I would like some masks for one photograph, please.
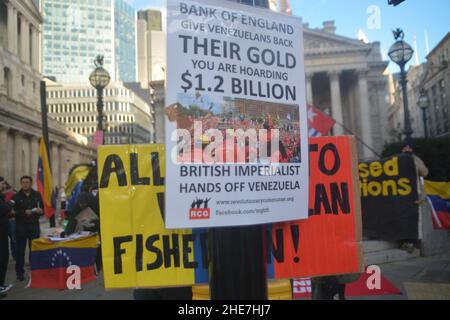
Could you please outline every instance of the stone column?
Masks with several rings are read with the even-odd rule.
[[[18,39],[17,29],[18,31],[17,22],[17,11],[10,2],[7,3],[8,11],[8,24],[7,28],[8,36],[8,50],[13,54],[17,55],[18,51],[18,45],[17,47],[18,41],[17,43]]]
[[[313,73],[306,73],[306,91],[307,103],[313,105],[314,105],[313,93],[312,84]]]
[[[0,93],[6,95],[6,83],[4,79],[4,69],[5,67],[2,61],[0,61]]]
[[[13,179],[16,186],[20,186],[20,178],[27,173],[22,172],[22,163],[24,160],[22,155],[23,145],[23,133],[21,132],[16,131],[14,134],[14,148],[13,146],[14,154],[14,175]]]
[[[39,44],[39,30],[33,26],[32,28],[31,41],[31,55],[30,60],[32,68],[39,71],[39,49],[40,51]]]
[[[30,64],[30,46],[29,48],[30,43],[29,28],[29,23],[25,18],[23,15],[21,18],[21,60],[27,64]]]
[[[371,115],[370,106],[368,85],[367,76],[368,70],[358,70],[358,80],[359,100],[359,104],[361,119],[360,118],[361,136],[362,140],[368,145],[373,148],[374,147],[373,143],[372,130]],[[365,158],[369,158],[374,157],[374,153],[366,147],[363,148],[363,154]]]
[[[8,132],[8,128],[0,126],[0,175],[8,179],[8,177],[6,177],[7,173],[7,166],[12,164],[8,164],[7,153],[7,144]]]
[[[342,102],[340,86],[340,72],[334,71],[329,73],[330,83],[331,94],[332,116],[337,122],[333,130],[335,136],[341,136],[345,134],[342,126],[344,121],[343,120]]]

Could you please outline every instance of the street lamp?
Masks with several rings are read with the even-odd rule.
[[[406,141],[410,142],[413,132],[410,120],[408,103],[407,90],[407,79],[405,69],[406,64],[410,61],[413,56],[414,52],[411,46],[404,41],[404,32],[400,29],[393,31],[395,40],[397,40],[391,47],[388,54],[391,60],[396,63],[400,67],[401,71],[401,78],[400,82],[402,86],[403,95],[404,113],[404,133],[406,137]]]
[[[421,91],[418,104],[421,109],[423,113],[424,130],[425,134],[425,138],[428,138],[428,134],[427,119],[426,112],[429,107],[429,99],[427,94],[425,90],[421,90]]]
[[[97,68],[90,74],[89,80],[91,84],[97,91],[97,100],[98,120],[98,124],[97,131],[104,131],[103,124],[103,110],[104,106],[103,97],[103,90],[107,87],[110,82],[111,78],[107,70],[103,69],[104,59],[104,55],[98,55],[94,63]],[[105,140],[105,133],[103,133],[103,144]]]

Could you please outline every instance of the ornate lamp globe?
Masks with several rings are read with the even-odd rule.
[[[400,66],[404,65],[411,60],[412,56],[413,58],[414,51],[410,45],[403,40],[404,34],[402,30],[398,29],[394,32],[394,36],[397,41],[393,44],[389,50],[388,54],[391,60]]]
[[[98,56],[95,62],[96,69],[92,72],[89,78],[89,80],[92,86],[98,90],[102,90],[106,87],[107,87],[110,82],[111,78],[108,72],[108,71],[103,68],[103,61],[104,57],[102,56]]]

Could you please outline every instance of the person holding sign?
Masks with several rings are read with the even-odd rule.
[[[421,177],[425,178],[429,175],[429,171],[422,159],[417,156],[414,152],[414,146],[412,142],[406,141],[402,147],[402,153],[409,155],[414,158],[414,162],[416,169],[417,175],[417,179],[418,199],[417,204],[420,206],[426,202],[426,195],[424,189],[423,183]],[[401,249],[410,252],[408,253],[413,253],[415,248],[417,245],[417,240],[404,240],[401,246]],[[420,229],[422,217],[421,210],[419,210],[419,240],[421,237],[420,235],[421,231],[421,227]]]

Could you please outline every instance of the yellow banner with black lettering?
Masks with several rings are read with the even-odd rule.
[[[165,166],[165,150],[163,145],[140,145],[136,146],[99,146],[98,169],[100,193],[101,228],[101,239],[105,286],[110,289],[115,288],[187,286],[208,281],[206,245],[206,233],[202,230],[167,230],[164,226],[164,188]]]
[[[418,198],[417,183],[417,171],[413,155],[403,154],[399,154],[391,157],[370,162],[359,163],[359,170],[363,223],[363,234],[368,238],[373,240],[388,241],[394,241],[408,239],[418,239],[418,225],[419,212],[417,202]]]

